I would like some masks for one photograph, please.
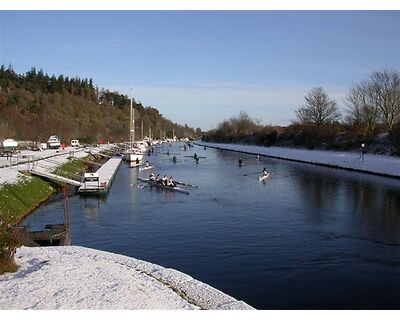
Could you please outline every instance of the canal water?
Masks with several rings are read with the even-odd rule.
[[[225,292],[259,309],[400,309],[400,180],[267,158],[258,160],[254,156],[196,146],[185,152],[179,149],[180,143],[167,145],[148,158],[158,173],[171,175],[177,180],[200,186],[200,188],[190,188],[190,195],[137,187],[137,176],[148,177],[149,171],[139,171],[122,164],[116,176],[108,197],[102,198],[69,197],[69,208],[73,245],[79,245],[126,255],[182,271]],[[63,200],[52,199],[29,216],[24,223],[38,229],[49,223],[62,222]],[[272,174],[265,183],[258,181],[258,174],[265,166]],[[197,163],[187,156],[195,153],[206,157]],[[172,153],[177,153],[178,163],[172,163]],[[238,167],[238,158],[243,158],[244,166]]]

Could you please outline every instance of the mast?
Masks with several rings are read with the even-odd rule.
[[[141,121],[141,140],[143,140],[144,136],[144,132],[143,129],[144,131],[143,122],[143,118]]]
[[[130,107],[130,148],[132,149],[133,142],[135,137],[133,136],[135,135],[134,128],[135,130],[134,123],[134,114],[133,103],[133,99],[131,96]]]

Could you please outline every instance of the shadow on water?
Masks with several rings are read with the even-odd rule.
[[[146,177],[151,173],[121,166],[108,196],[104,202],[92,198],[72,197],[69,202],[73,244],[119,253],[180,270],[260,309],[398,309],[400,289],[400,181],[392,179],[262,157],[258,162],[256,156],[196,147],[181,152],[177,143],[160,149],[160,154],[148,157],[149,162],[155,164],[154,172],[199,186],[199,189],[190,189],[190,195],[180,194],[135,185],[137,176]],[[63,202],[59,201],[45,204],[26,220],[27,224],[51,223]],[[258,174],[265,167],[272,173],[265,183],[258,182]],[[207,157],[198,163],[186,156],[195,153]],[[176,163],[165,153],[179,153]],[[238,167],[238,158],[243,160],[244,166]]]

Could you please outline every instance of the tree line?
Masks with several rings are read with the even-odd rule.
[[[47,141],[50,135],[59,135],[63,142],[67,143],[72,139],[79,139],[85,143],[93,143],[101,141],[124,141],[129,139],[129,115],[130,99],[125,95],[118,92],[102,88],[100,89],[94,84],[92,79],[85,78],[50,75],[41,70],[34,68],[23,74],[16,73],[10,64],[7,68],[3,64],[0,68],[0,139],[11,138],[20,140]],[[151,133],[154,138],[171,137],[174,132],[177,137],[195,137],[201,130],[178,124],[166,119],[154,106],[145,106],[141,103],[134,100],[136,138],[141,139]]]
[[[376,152],[395,154],[400,154],[400,71],[385,69],[381,71],[373,72],[368,79],[354,85],[350,89],[343,102],[344,108],[342,113],[337,102],[329,96],[323,87],[312,88],[305,96],[303,105],[299,106],[295,112],[297,120],[287,127],[271,126],[263,126],[259,120],[251,118],[247,113],[241,112],[238,117],[234,117],[219,124],[216,129],[210,131],[203,138],[207,140],[230,142],[244,142],[265,145],[303,146],[310,148],[351,149],[359,146],[361,142],[367,142],[374,147]]]

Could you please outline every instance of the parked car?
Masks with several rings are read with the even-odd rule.
[[[59,149],[61,144],[60,139],[58,136],[54,135],[52,136],[50,136],[49,140],[47,142],[49,149]]]
[[[75,140],[71,140],[71,147],[80,147],[80,145],[79,140],[73,139]]]

